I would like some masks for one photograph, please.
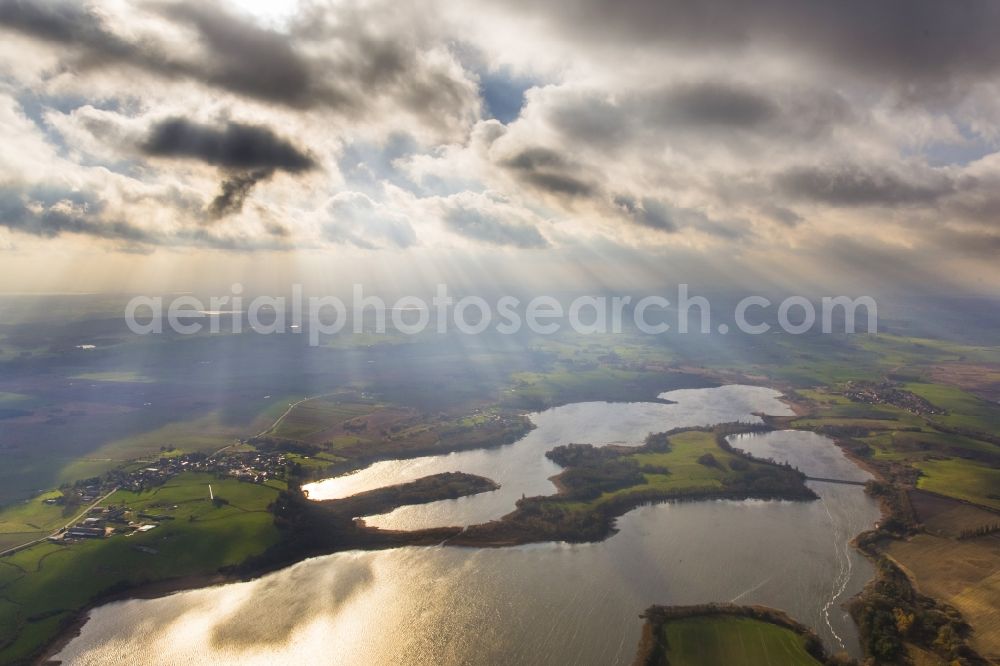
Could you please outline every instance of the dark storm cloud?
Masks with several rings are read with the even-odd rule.
[[[181,118],[172,118],[158,123],[151,128],[149,135],[140,147],[144,153],[151,156],[195,159],[211,165],[229,169],[252,169],[281,170],[294,173],[310,170],[316,166],[314,159],[264,126],[228,123],[223,128],[191,122]]]
[[[73,2],[53,2],[22,0],[0,0],[0,25],[38,38],[63,44],[85,47],[92,50],[92,55],[105,59],[119,59],[138,55],[136,49],[107,30],[101,17],[89,7]]]
[[[162,6],[163,15],[194,27],[212,56],[198,75],[206,81],[249,96],[293,106],[308,107],[321,100],[336,104],[348,104],[348,98],[318,81],[308,61],[295,51],[287,36],[260,27],[248,20],[228,13],[209,3],[179,3]]]
[[[720,221],[699,210],[674,206],[652,197],[643,197],[639,199],[627,194],[620,194],[613,197],[612,203],[622,214],[626,220],[639,226],[667,233],[675,233],[683,229],[690,230],[729,240],[737,240],[747,236],[746,223],[739,220]]]
[[[347,6],[335,11],[328,5],[306,3],[290,23],[290,35],[293,40],[307,42],[325,55],[316,57],[314,65],[361,109],[366,109],[374,98],[389,97],[402,109],[417,116],[427,125],[443,129],[456,121],[464,126],[478,114],[479,98],[476,83],[451,56],[456,43],[448,43],[446,51],[440,48],[443,44],[432,35],[440,24],[423,24],[428,14],[411,5],[374,2]],[[431,49],[436,51],[435,57],[427,58]]]
[[[666,124],[711,125],[734,127],[754,127],[765,123],[776,117],[780,111],[776,104],[766,95],[748,88],[720,82],[707,81],[684,85],[665,91],[660,100],[661,118]],[[654,108],[651,115],[658,115]]]
[[[664,204],[651,198],[643,198],[641,202],[637,201],[634,197],[627,195],[617,195],[613,200],[614,204],[622,211],[629,220],[641,226],[672,233],[678,230],[676,223],[671,219],[670,212]]]
[[[949,202],[948,212],[962,219],[978,223],[995,224],[1000,220],[1000,183],[991,183],[987,182],[982,184],[981,188],[970,189],[963,193],[964,196],[957,197]]]
[[[787,227],[795,227],[803,221],[803,217],[791,209],[777,205],[768,203],[761,206],[760,209],[763,214]]]
[[[257,170],[255,171],[235,174],[223,180],[220,186],[220,192],[209,205],[208,212],[211,218],[220,219],[229,215],[241,212],[245,201],[253,187],[259,182],[267,178],[272,174],[272,170]]]
[[[732,150],[757,151],[758,144],[744,139],[758,138],[781,142],[815,141],[826,136],[832,128],[850,123],[853,113],[847,101],[837,92],[826,89],[795,90],[764,85],[752,86],[736,82],[709,79],[633,92],[617,93],[612,96],[601,90],[574,92],[547,100],[546,119],[561,134],[572,140],[611,151],[654,140],[699,151],[706,143],[723,144]]]
[[[421,61],[419,45],[395,35],[378,39],[369,34],[373,19],[362,12],[345,12],[334,30],[322,27],[325,22],[306,13],[293,19],[291,33],[279,32],[256,24],[250,17],[228,11],[215,2],[183,2],[147,5],[172,23],[192,30],[206,54],[183,53],[152,36],[140,36],[130,40],[116,34],[99,13],[71,1],[30,2],[25,0],[0,0],[0,25],[59,46],[67,66],[79,69],[117,67],[140,69],[162,77],[193,80],[273,104],[297,108],[325,107],[350,115],[360,114],[381,96],[392,96],[406,109],[433,125],[442,126],[467,112],[476,95],[473,81],[445,66],[429,66]],[[323,55],[305,55],[302,47],[311,43],[323,45]]]
[[[993,260],[1000,255],[1000,231],[992,229],[961,229],[945,228],[933,230],[930,235],[930,240],[937,250],[946,248],[962,256]]]
[[[193,27],[211,56],[192,62],[169,52],[165,46],[149,39],[128,41],[112,32],[98,13],[75,2],[29,2],[22,0],[0,0],[0,24],[28,35],[80,51],[82,68],[115,65],[140,68],[162,76],[194,79],[252,97],[284,105],[304,107],[323,102],[334,105],[347,104],[350,100],[318,79],[309,61],[297,54],[285,35],[259,27],[247,19],[231,14],[211,5],[178,3],[158,7],[165,17]]]
[[[863,206],[899,206],[932,204],[955,190],[955,184],[948,178],[939,174],[933,174],[920,180],[908,180],[891,172],[876,168],[872,169],[851,165],[843,165],[831,167],[795,167],[780,174],[774,179],[778,190],[789,197],[816,202],[838,207]]]
[[[36,236],[51,238],[67,233],[84,235],[101,238],[137,242],[147,242],[154,240],[147,232],[129,223],[118,220],[104,220],[105,205],[102,201],[80,192],[48,188],[35,188],[27,192],[8,187],[0,187],[0,226]]]
[[[585,95],[567,100],[554,100],[546,111],[548,122],[566,138],[612,150],[620,147],[628,142],[637,130],[637,117],[623,110],[620,105],[612,103],[601,95]]]
[[[535,227],[529,225],[505,222],[497,216],[474,208],[458,207],[450,210],[444,216],[444,224],[450,231],[468,238],[489,244],[522,248],[542,248],[550,246],[548,242]]]
[[[573,197],[589,195],[594,191],[592,186],[572,176],[551,172],[522,172],[520,176],[522,180],[533,185],[538,188],[556,194],[565,195]]]
[[[502,166],[512,171],[518,179],[539,189],[553,194],[574,197],[582,197],[591,196],[595,191],[594,186],[569,172],[579,171],[579,167],[571,164],[559,153],[547,148],[534,147],[527,148],[499,162]]]
[[[263,28],[249,19],[232,14],[211,3],[182,2],[163,6],[162,13],[171,19],[194,28],[212,56],[198,75],[206,82],[254,97],[285,105],[305,108],[321,105],[347,111],[361,111],[372,96],[389,90],[412,110],[424,113],[449,114],[462,105],[463,85],[442,72],[423,72],[419,66],[415,47],[406,40],[398,38],[377,38],[369,35],[365,17],[344,12],[335,28],[325,27],[322,17],[310,23],[305,16],[293,21],[293,30],[287,34]],[[307,57],[294,47],[307,42],[323,44],[337,56]]]
[[[566,163],[563,157],[555,151],[544,148],[529,148],[507,159],[503,164],[510,168],[523,171],[535,171],[544,168],[564,168]]]
[[[19,232],[44,238],[54,238],[70,234],[117,242],[116,250],[131,252],[146,252],[158,246],[177,247],[199,247],[229,250],[279,249],[285,247],[284,239],[280,234],[270,233],[268,238],[232,237],[215,234],[204,228],[187,228],[168,233],[159,233],[141,228],[110,212],[105,202],[92,194],[69,190],[56,186],[37,186],[25,190],[0,186],[0,226]]]
[[[199,66],[174,57],[153,41],[130,42],[117,35],[106,26],[104,18],[90,7],[75,2],[51,1],[0,0],[0,27],[4,27],[38,39],[56,44],[64,57],[64,66],[80,70],[103,68],[115,66],[138,68],[170,78],[204,78]]]
[[[549,12],[553,27],[586,40],[589,44],[602,43],[632,44],[639,41],[671,48],[732,51],[753,47],[775,50],[791,50],[819,62],[843,67],[862,76],[917,81],[938,81],[962,74],[983,75],[1000,71],[1000,4],[992,0],[962,0],[958,3],[935,0],[758,0],[750,3],[739,0],[565,0],[554,4],[520,2],[525,11]]]
[[[313,158],[273,132],[268,127],[231,123],[218,127],[194,123],[178,117],[160,122],[151,128],[149,135],[139,148],[148,156],[194,159],[223,169],[231,173],[220,183],[220,192],[208,206],[207,213],[213,220],[240,212],[246,199],[256,184],[271,177],[275,171],[298,173],[313,169],[316,165]]]

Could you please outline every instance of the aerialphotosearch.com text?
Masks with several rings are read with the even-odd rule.
[[[619,333],[631,326],[643,334],[658,335],[673,333],[727,334],[735,330],[748,335],[760,335],[777,329],[796,336],[808,332],[877,334],[877,305],[873,297],[824,296],[816,302],[803,296],[789,296],[778,301],[761,295],[747,295],[735,303],[725,323],[713,323],[713,308],[707,296],[691,295],[688,284],[680,283],[671,298],[663,295],[583,295],[563,300],[551,295],[539,295],[526,299],[504,294],[491,300],[475,295],[454,296],[445,284],[438,284],[434,296],[427,299],[410,294],[391,300],[366,292],[363,285],[355,284],[348,300],[333,296],[305,296],[301,285],[292,285],[290,296],[243,296],[243,285],[235,283],[228,294],[201,299],[188,294],[174,297],[136,296],[128,302],[124,315],[129,330],[140,335],[163,333],[190,334],[251,331],[260,334],[307,333],[310,345],[319,345],[324,336],[348,333],[417,335],[429,331],[444,334],[454,330],[470,336],[492,331],[509,336],[527,330],[543,336],[568,330],[581,334]]]

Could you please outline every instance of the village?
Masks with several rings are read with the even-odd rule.
[[[63,489],[63,496],[44,500],[49,504],[89,507],[82,511],[75,520],[47,538],[55,542],[71,542],[79,540],[105,538],[117,534],[128,536],[154,529],[162,522],[176,519],[169,512],[178,506],[164,507],[164,511],[155,513],[135,511],[124,505],[100,506],[119,489],[139,493],[162,485],[179,474],[187,472],[210,473],[221,479],[230,478],[249,483],[264,483],[271,479],[284,479],[287,463],[285,453],[246,451],[213,454],[191,453],[160,457],[156,462],[146,462],[136,469],[122,468],[110,471],[102,477],[83,480]],[[225,501],[215,497],[210,484],[206,488],[204,499],[215,502]]]
[[[847,383],[844,393],[845,397],[855,402],[870,404],[883,404],[898,407],[918,415],[945,414],[947,411],[934,405],[927,400],[909,391],[904,390],[889,382],[875,382],[853,381]]]

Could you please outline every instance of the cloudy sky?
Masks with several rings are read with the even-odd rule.
[[[932,285],[937,289],[996,290],[1000,271],[1000,4],[992,0],[727,0],[625,0],[342,2],[231,0],[61,2],[0,0],[0,291],[192,287],[194,282],[245,280],[249,277],[347,279],[532,278],[555,285],[704,280],[721,284],[780,283],[827,289]]]

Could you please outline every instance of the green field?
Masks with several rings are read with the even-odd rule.
[[[30,396],[18,393],[8,392],[0,392],[0,406],[12,406],[25,403],[31,400]]]
[[[383,406],[369,403],[342,402],[334,398],[318,398],[299,404],[286,415],[274,429],[268,431],[267,434],[274,437],[306,441],[312,436],[340,425],[354,418],[371,414]]]
[[[919,432],[901,431],[893,431],[883,434],[882,444],[887,448],[903,453],[938,455],[944,454],[957,455],[982,453],[996,455],[1000,454],[1000,448],[994,444],[965,436],[939,432],[932,430],[923,430]]]
[[[716,443],[714,434],[710,432],[690,431],[676,434],[670,437],[670,450],[666,452],[642,453],[626,456],[642,465],[666,467],[669,473],[643,473],[645,483],[603,493],[594,499],[587,501],[566,500],[557,503],[568,510],[580,511],[589,510],[618,497],[651,490],[674,493],[717,490],[722,488],[724,479],[739,475],[728,467],[734,456],[720,449]],[[721,467],[710,467],[697,462],[698,458],[708,451],[721,463]]]
[[[62,623],[101,594],[120,587],[196,575],[209,575],[225,566],[238,564],[278,541],[279,534],[267,509],[282,484],[262,485],[219,479],[209,474],[191,473],[177,476],[161,487],[139,493],[120,491],[111,496],[105,505],[126,505],[133,512],[172,516],[173,520],[162,520],[154,530],[129,536],[118,533],[106,539],[88,540],[70,544],[43,543],[0,559],[0,651],[0,663],[22,658],[52,638]],[[212,483],[214,494],[229,503],[211,503],[207,484]]]
[[[988,432],[996,432],[1000,427],[1000,407],[985,401],[957,388],[941,384],[911,383],[902,387],[920,396],[939,407],[946,409],[949,414],[933,416],[934,420],[955,428],[965,428]]]
[[[268,425],[287,408],[287,403],[282,402],[274,405],[260,413],[251,423],[228,423],[222,410],[215,410],[203,416],[184,421],[171,422],[155,429],[108,442],[85,457],[81,457],[64,466],[60,472],[58,480],[64,483],[99,475],[128,461],[164,455],[162,451],[163,446],[185,452],[201,452],[210,453],[232,444],[239,438],[251,435]]]
[[[831,389],[809,389],[798,391],[801,395],[814,403],[819,413],[817,418],[796,420],[798,425],[864,425],[877,428],[894,428],[916,426],[923,424],[923,419],[917,415],[895,406],[882,404],[876,405],[853,402],[843,395]]]
[[[923,474],[916,485],[922,489],[987,506],[1000,510],[1000,469],[988,467],[963,460],[954,458],[946,460],[928,460],[916,464]]]
[[[135,371],[109,371],[107,372],[100,372],[82,373],[71,377],[71,379],[104,382],[135,383],[154,383],[153,379],[142,375]]]
[[[946,414],[919,415],[891,405],[874,405],[854,403],[832,389],[800,390],[800,395],[810,401],[813,413],[806,417],[793,420],[791,425],[796,428],[855,427],[870,429],[869,434],[853,437],[859,442],[871,447],[871,457],[876,461],[899,463],[914,467],[922,474],[916,486],[939,494],[995,508],[1000,508],[1000,446],[987,440],[989,433],[996,433],[1000,427],[1000,407],[957,388],[941,384],[913,382],[902,384],[904,388],[947,410]],[[955,431],[941,432],[935,426]]]
[[[670,436],[670,451],[663,453],[644,453],[631,456],[642,465],[664,466],[669,470],[669,474],[646,474],[647,486],[668,491],[707,488],[721,488],[723,480],[727,478],[734,478],[739,475],[730,469],[729,464],[736,456],[720,449],[716,443],[714,432],[689,431]],[[705,453],[711,453],[720,464],[720,467],[711,467],[700,463],[696,460]]]
[[[744,461],[744,457],[723,450],[717,445],[715,433],[708,431],[692,430],[674,434],[669,437],[670,450],[665,452],[646,452],[624,456],[622,460],[634,460],[642,467],[666,468],[666,473],[643,472],[644,483],[604,492],[590,501],[568,500],[556,500],[556,504],[566,509],[576,511],[586,511],[596,508],[605,503],[635,494],[639,495],[651,492],[678,496],[724,490],[731,483],[738,483],[748,471],[752,472],[772,467],[766,463],[748,462],[747,471],[734,471],[730,464],[737,459]],[[717,462],[716,466],[703,464],[697,459],[709,452]]]
[[[654,399],[661,392],[678,388],[693,388],[713,385],[709,381],[695,376],[671,375],[661,372],[639,371],[614,367],[590,367],[594,361],[575,361],[561,358],[558,367],[546,372],[523,372],[510,375],[512,387],[503,394],[503,402],[508,405],[530,409],[541,409],[560,404],[585,401],[634,401]]]
[[[0,426],[4,431],[6,509],[0,510],[0,549],[47,535],[68,521],[64,507],[44,504],[45,494],[19,502],[36,491],[178,451],[213,451],[259,433],[313,444],[287,456],[308,474],[320,474],[330,465],[373,454],[402,458],[440,446],[441,450],[493,444],[515,427],[490,426],[493,415],[585,400],[648,400],[665,390],[746,381],[796,390],[814,405],[813,413],[790,423],[795,429],[853,425],[871,430],[850,437],[870,446],[873,461],[905,464],[921,470],[920,488],[1000,509],[1000,448],[981,433],[1000,433],[1000,407],[952,384],[938,383],[940,364],[1000,364],[998,349],[894,336],[730,336],[725,345],[696,336],[655,339],[625,335],[616,336],[556,336],[532,341],[508,354],[473,340],[406,340],[406,344],[384,344],[373,354],[368,345],[386,342],[381,336],[339,337],[324,348],[303,351],[283,340],[239,336],[123,345],[113,355],[102,350],[37,359],[14,368],[32,382],[8,382],[0,393]],[[44,543],[0,560],[0,663],[32,651],[80,608],[110,587],[209,573],[265,550],[280,537],[266,508],[279,489],[187,474],[142,494],[118,492],[107,503],[171,517],[151,532],[67,545]],[[732,489],[743,475],[730,467],[734,457],[717,446],[714,433],[693,431],[673,435],[668,452],[624,454],[643,469],[640,483],[595,497],[554,498],[551,503],[575,511],[627,504],[629,493],[677,496]],[[793,632],[747,618],[698,618],[671,622],[668,631],[672,664],[814,663]],[[949,412],[922,416],[894,406],[855,403],[843,396],[844,381],[888,378]],[[269,428],[294,403],[309,395],[322,397],[299,404],[270,433]],[[229,504],[208,501],[207,483]],[[718,465],[700,464],[697,458],[710,451]]]
[[[74,516],[67,514],[63,506],[46,504],[44,500],[58,498],[62,493],[58,491],[51,491],[37,496],[25,501],[12,504],[0,510],[0,551],[47,535],[64,524]]]
[[[803,638],[788,629],[750,618],[716,616],[712,617],[697,617],[668,621],[662,629],[667,646],[667,658],[670,666],[800,666],[817,665],[821,663],[805,651]]]

